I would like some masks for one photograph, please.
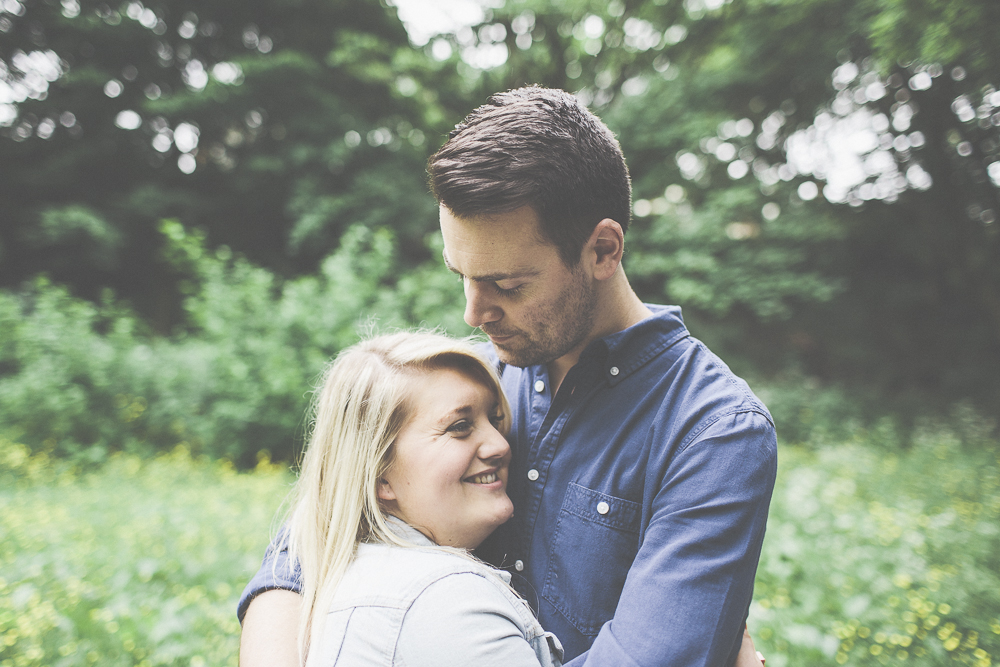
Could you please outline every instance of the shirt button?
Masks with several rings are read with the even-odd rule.
[[[530,481],[536,481],[539,477],[539,472],[535,469],[531,469],[527,472],[527,476]]]
[[[537,380],[534,384],[534,388],[537,393],[541,393],[545,390],[545,385],[544,381],[540,380]]]
[[[608,503],[602,501],[597,504],[596,510],[599,514],[604,515],[608,513],[610,509]]]
[[[620,372],[618,367],[616,366],[612,366],[609,371],[612,376],[617,376]]]
[[[515,561],[514,566],[515,570],[519,572],[523,571],[524,569],[524,565],[523,561],[519,559]]]

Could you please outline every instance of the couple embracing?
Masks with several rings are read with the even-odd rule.
[[[485,331],[492,344],[478,348],[434,334],[394,334],[365,341],[342,353],[328,370],[314,405],[312,432],[288,523],[240,600],[241,665],[542,665],[747,667],[760,664],[744,630],[776,471],[775,431],[769,413],[740,378],[685,329],[678,307],[642,304],[630,287],[621,264],[631,207],[630,180],[619,145],[610,130],[569,93],[530,86],[496,95],[461,122],[429,163],[431,187],[440,204],[445,264],[464,281],[467,323]]]

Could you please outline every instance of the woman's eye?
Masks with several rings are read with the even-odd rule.
[[[497,415],[490,417],[490,421],[494,428],[499,428],[501,424],[502,424],[504,420],[504,416],[502,415]]]
[[[472,423],[468,420],[463,419],[456,422],[450,425],[446,428],[446,432],[451,433],[461,433],[468,432],[472,427]]]

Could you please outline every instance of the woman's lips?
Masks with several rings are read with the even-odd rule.
[[[503,488],[504,484],[503,480],[499,475],[499,469],[492,469],[483,471],[474,475],[468,476],[461,481],[474,484],[480,487],[490,489],[499,488]]]

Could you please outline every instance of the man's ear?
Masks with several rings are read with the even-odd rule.
[[[596,225],[585,247],[590,252],[594,262],[594,277],[599,280],[605,280],[613,276],[621,262],[624,249],[624,233],[619,223],[609,218],[605,218]]]
[[[377,483],[377,494],[379,499],[385,501],[394,501],[397,499],[391,485],[385,477],[380,477]]]

